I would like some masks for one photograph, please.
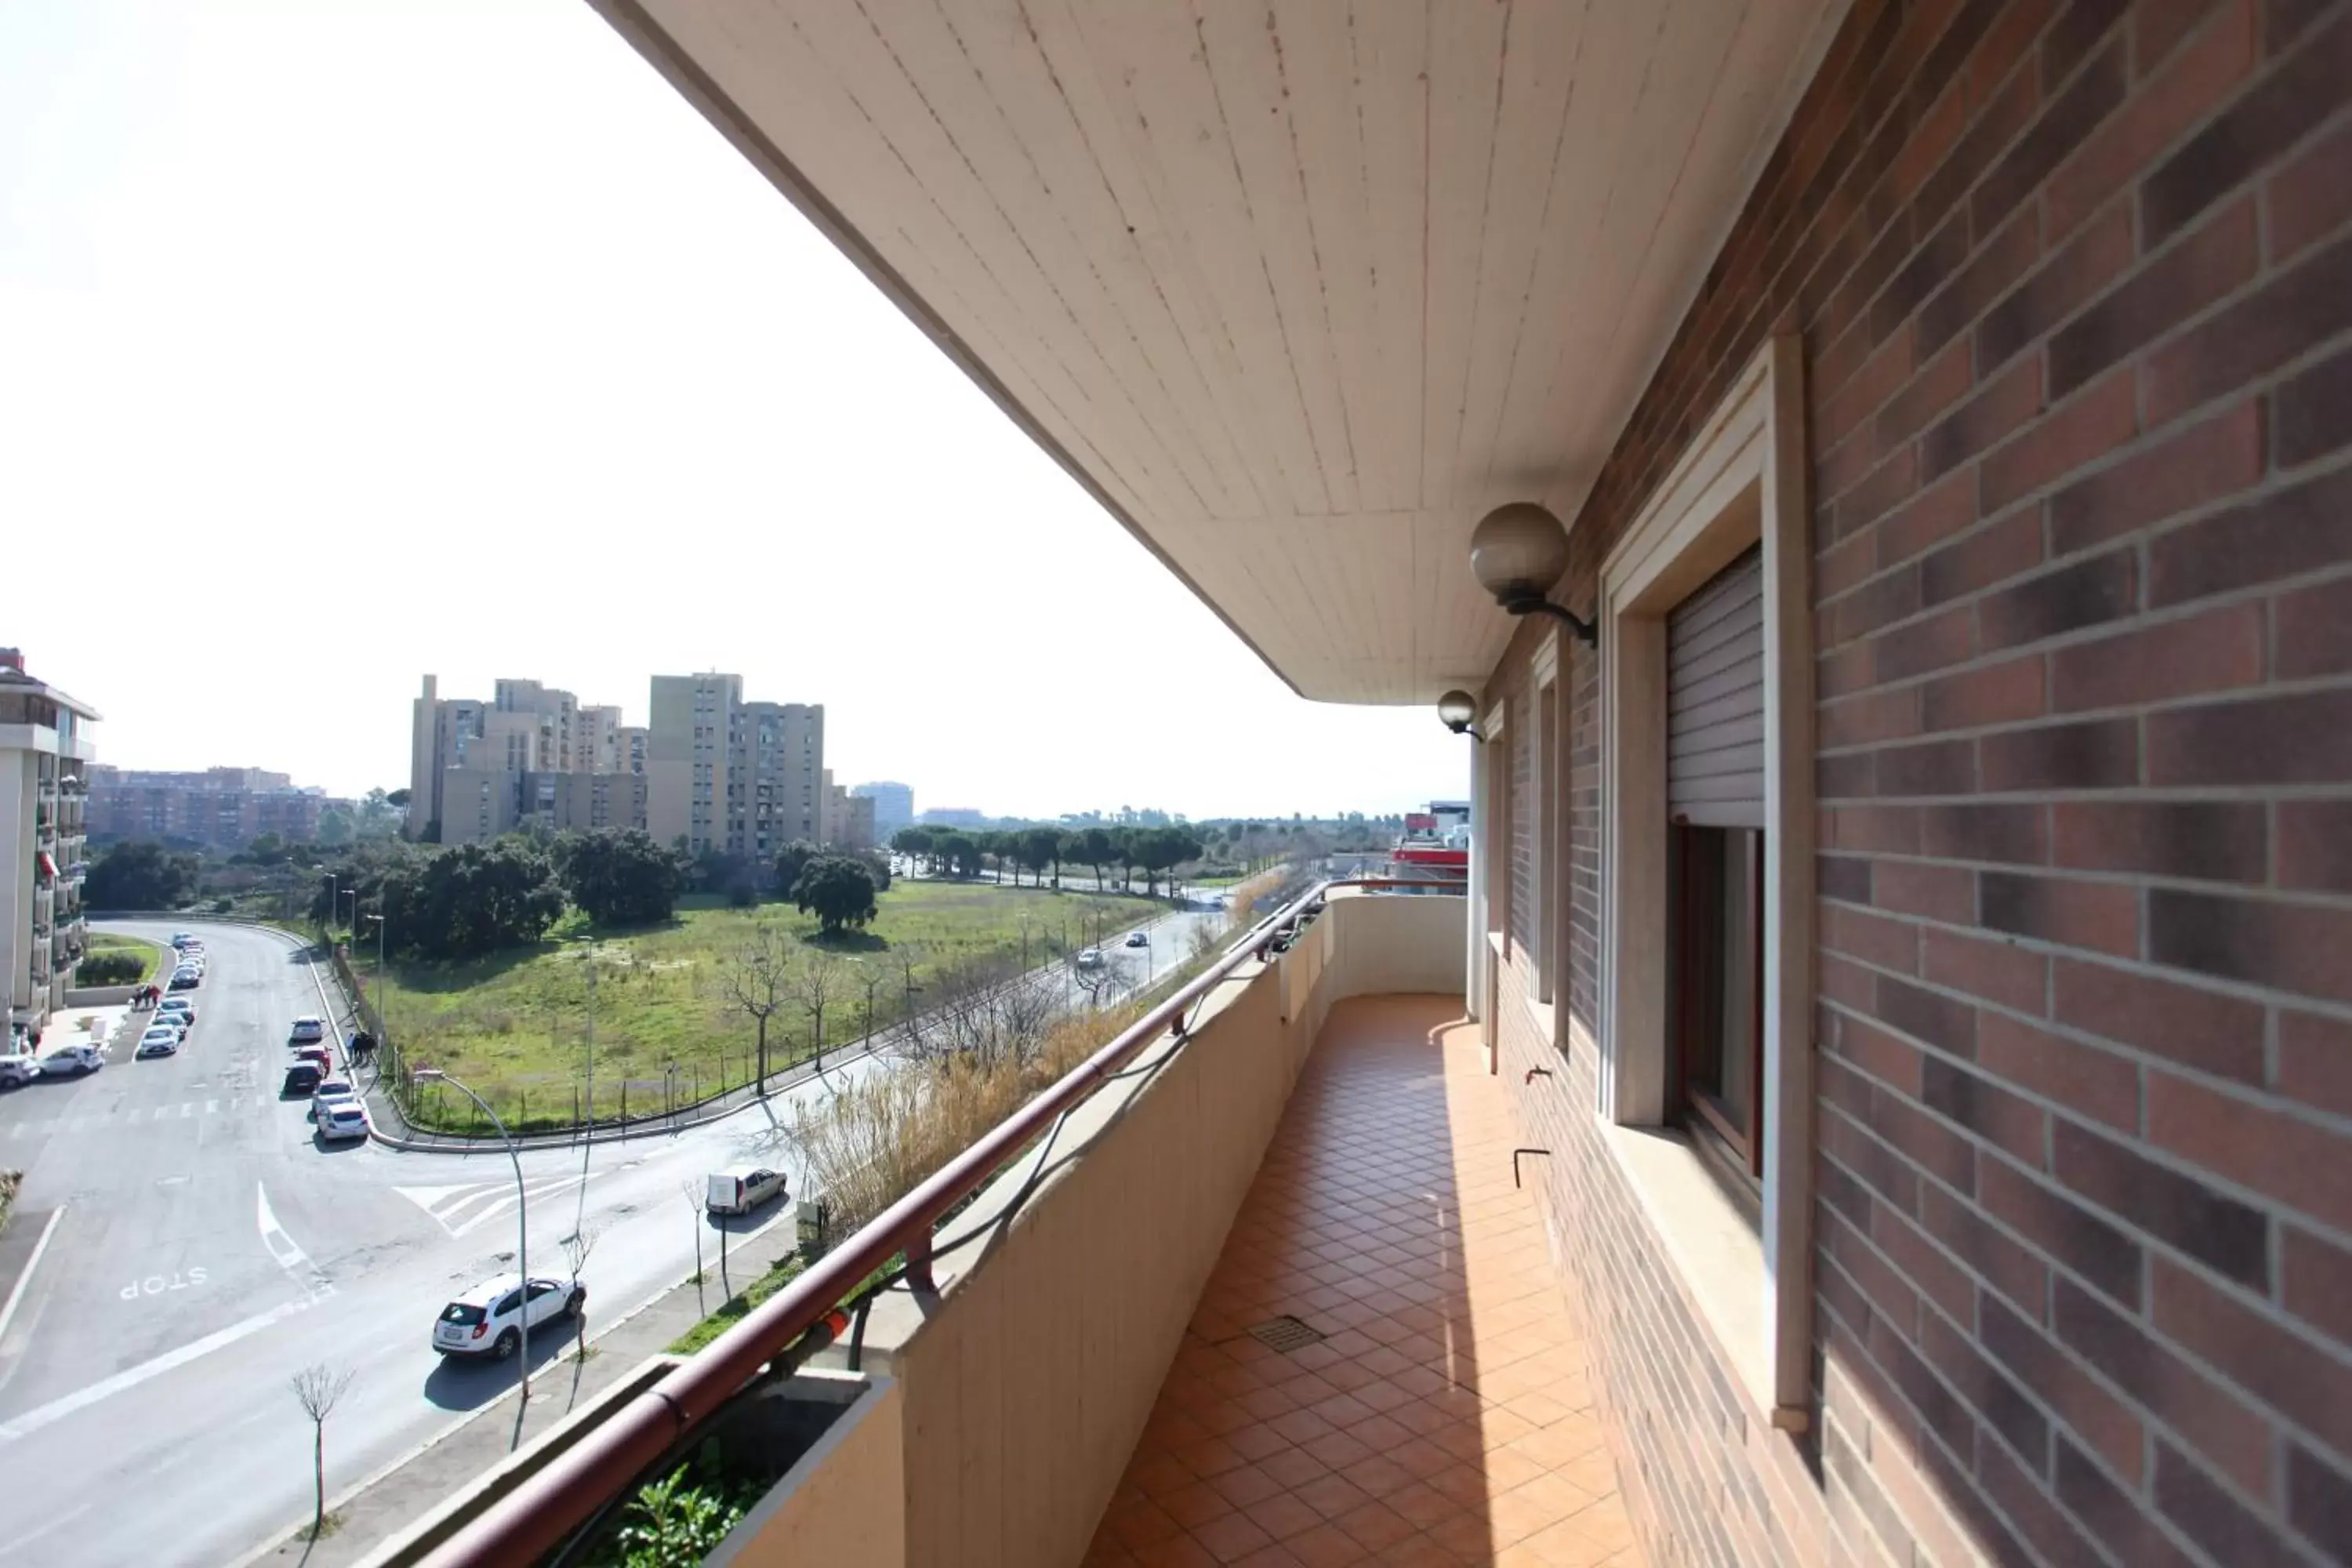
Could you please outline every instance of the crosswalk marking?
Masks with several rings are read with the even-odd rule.
[[[99,1114],[63,1115],[0,1122],[0,1142],[53,1133],[131,1126],[149,1122],[238,1113],[250,1110],[263,1110],[280,1103],[276,1096],[265,1093],[231,1096],[154,1106],[133,1106]]]
[[[460,1237],[513,1210],[516,1201],[515,1186],[511,1179],[452,1185],[428,1186],[397,1186],[392,1189],[432,1216],[450,1237]],[[582,1176],[572,1174],[527,1184],[525,1191],[530,1198],[543,1199],[581,1185]],[[607,1173],[599,1171],[591,1173],[589,1180]]]

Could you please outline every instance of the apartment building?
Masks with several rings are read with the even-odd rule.
[[[794,838],[818,839],[823,826],[824,711],[822,705],[745,700],[740,675],[712,673],[652,677],[648,727],[644,738],[647,829],[660,843],[683,844],[691,850],[718,849],[765,859]]]
[[[1763,0],[1738,5],[1193,7],[1172,0],[1075,0],[1035,27],[972,32],[957,14],[803,5],[797,26],[740,27],[724,0],[647,0],[598,9],[1024,429],[1300,694],[1326,701],[1436,704],[1471,757],[1475,851],[1464,896],[1333,889],[1129,1033],[1088,1091],[1054,1095],[627,1404],[438,1548],[437,1563],[530,1562],[706,1432],[759,1413],[880,1259],[908,1260],[822,1378],[834,1426],[750,1516],[746,1559],[835,1553],[871,1564],[1202,1561],[2105,1565],[2352,1563],[2352,7],[2339,0]],[[991,1162],[1032,1137],[1051,1141],[1051,1171]]]
[[[590,826],[646,826],[647,731],[622,724],[619,706],[580,703],[574,694],[533,679],[499,679],[490,701],[439,699],[436,678],[427,675],[414,709],[410,799],[405,829],[414,839],[436,832],[442,843],[481,842],[535,821],[556,832]],[[632,778],[638,783],[578,784],[571,780]]]
[[[473,740],[479,737],[489,705],[478,700],[439,698],[436,676],[425,675],[421,693],[412,703],[412,756],[409,801],[404,826],[408,838],[422,841],[440,835],[445,816],[444,787],[447,772],[458,763]]]
[[[100,716],[94,709],[27,673],[20,650],[0,647],[0,985],[5,985],[10,1031],[38,1029],[63,1002],[86,942],[80,891],[86,868],[87,771],[96,756],[90,731]]]
[[[727,809],[725,844],[728,849],[764,861],[787,844],[797,839],[822,841],[824,834],[825,789],[829,775],[823,766],[824,711],[822,705],[751,701],[739,705],[730,723],[730,756],[724,795]]]
[[[659,844],[682,846],[692,852],[726,847],[726,810],[730,731],[735,710],[741,705],[741,681],[736,675],[710,674],[652,677],[646,743],[647,830]]]
[[[820,795],[824,804],[817,841],[830,846],[852,849],[871,847],[876,844],[875,803],[870,797],[857,795],[835,781],[831,770],[824,770],[820,784]]]
[[[236,849],[265,833],[293,840],[315,837],[321,812],[330,802],[322,791],[296,789],[289,774],[255,768],[216,767],[200,771],[126,770],[98,763],[88,769],[88,827],[90,834],[105,837],[186,838],[215,848]]]
[[[881,781],[853,785],[849,794],[854,797],[869,798],[874,802],[872,829],[875,843],[885,845],[897,831],[913,824],[915,819],[914,794],[910,786],[898,782]]]

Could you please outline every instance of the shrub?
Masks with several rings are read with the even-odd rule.
[[[233,900],[226,897],[215,899],[211,906],[213,912],[219,914],[227,914],[233,908]]]
[[[80,985],[95,987],[134,984],[145,973],[146,964],[136,953],[115,951],[100,952],[87,956],[76,967],[76,981]]]

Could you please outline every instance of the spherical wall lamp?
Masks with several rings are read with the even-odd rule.
[[[1565,622],[1580,639],[1597,647],[1596,627],[1548,598],[1549,592],[1569,564],[1566,529],[1548,509],[1532,502],[1511,502],[1491,510],[1475,528],[1470,545],[1471,568],[1482,587],[1495,597],[1499,606],[1513,616],[1548,614]]]
[[[1475,727],[1475,699],[1467,692],[1457,689],[1446,692],[1439,700],[1437,705],[1438,716],[1446,728],[1456,735],[1468,734],[1475,741],[1483,741]]]

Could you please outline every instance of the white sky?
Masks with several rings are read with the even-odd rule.
[[[535,677],[644,720],[650,673],[731,669],[753,698],[824,702],[835,777],[908,781],[919,804],[1032,814],[1147,804],[1199,816],[1399,810],[1467,793],[1468,750],[1423,709],[1349,709],[1302,702],[1012,426],[583,3],[197,5],[5,0],[0,30],[0,643],[22,646],[30,669],[100,709],[100,755],[131,767],[267,766],[341,794],[406,784],[409,701],[428,669],[446,694],[488,697],[495,676]]]

